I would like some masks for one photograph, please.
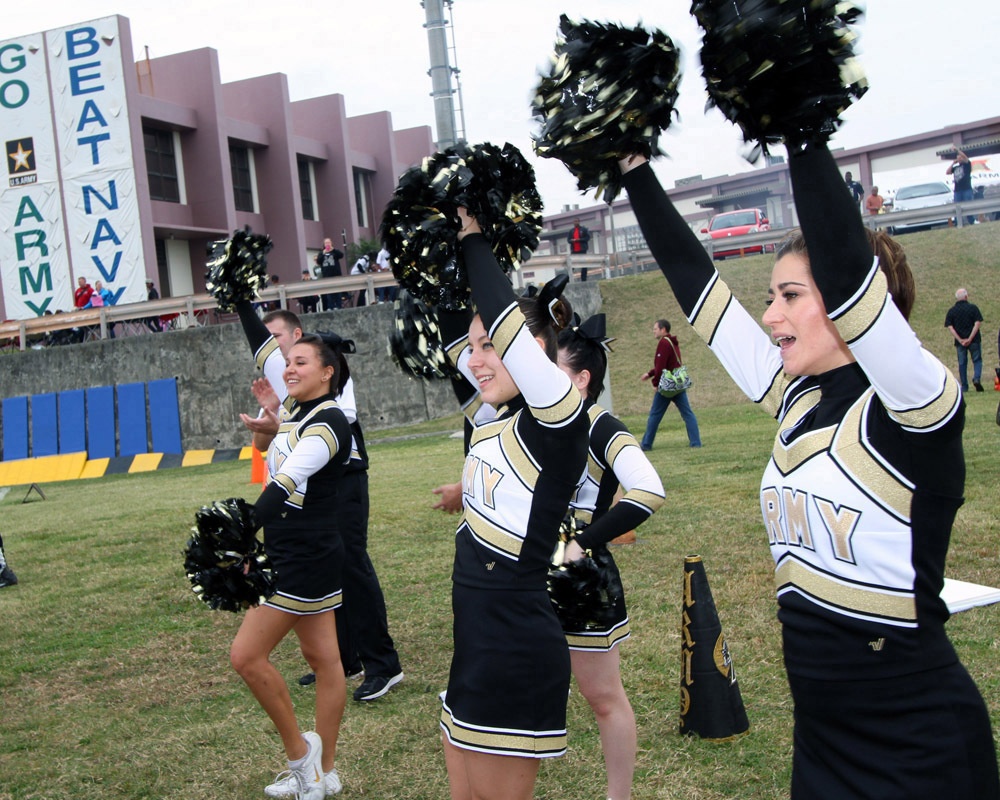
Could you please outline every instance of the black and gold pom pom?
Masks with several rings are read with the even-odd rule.
[[[457,246],[458,222],[455,210],[462,205],[476,218],[500,265],[507,272],[516,269],[537,248],[542,224],[542,202],[536,188],[534,171],[517,148],[508,143],[501,147],[486,143],[471,145],[463,142],[425,159],[421,166],[409,169],[402,175],[382,217],[379,237],[389,251],[393,273],[401,287],[429,306],[459,311],[469,303],[470,292],[463,260]]]
[[[396,364],[406,373],[421,379],[440,379],[461,377],[448,358],[436,312],[406,290],[400,290],[394,305],[394,326],[389,335],[389,352]]]
[[[260,540],[256,538],[257,524],[253,507],[240,498],[230,498],[202,507],[196,514],[196,522],[185,549],[184,568],[194,592],[212,609],[236,612],[264,602],[276,589],[277,577]]]
[[[701,55],[702,69],[709,96],[708,105],[717,107],[728,119],[740,127],[745,141],[756,144],[749,160],[754,160],[772,144],[781,143],[795,149],[810,142],[826,142],[841,124],[840,114],[867,91],[867,81],[854,54],[855,35],[850,27],[862,13],[853,3],[834,0],[693,0],[691,11],[704,31]]]
[[[208,245],[209,260],[206,265],[206,290],[215,297],[221,311],[232,311],[236,303],[242,301],[252,301],[269,282],[266,255],[273,245],[269,237],[263,234],[254,234],[247,225],[243,230],[234,231],[232,238],[213,242]]]
[[[566,564],[562,563],[566,546],[584,526],[569,513],[561,523],[559,534],[560,540],[547,576],[547,585],[550,602],[564,629],[572,631],[603,630],[615,622],[616,606],[623,596],[623,587],[608,550],[603,546],[587,552],[583,558]]]
[[[680,78],[680,53],[665,32],[587,21],[573,22],[564,15],[560,19],[561,38],[556,44],[548,74],[542,75],[532,104],[533,115],[541,121],[541,128],[533,137],[535,151],[539,156],[561,160],[575,177],[580,191],[596,188],[596,196],[610,203],[621,191],[620,159],[639,152],[650,157],[664,154],[658,145],[659,135],[673,122]]]

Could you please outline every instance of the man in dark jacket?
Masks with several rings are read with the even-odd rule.
[[[343,252],[334,248],[330,238],[324,238],[324,249],[315,256],[315,263],[320,269],[322,278],[338,277],[342,276],[340,260],[344,256]],[[324,310],[340,309],[342,305],[342,297],[340,292],[322,295],[322,305]]]

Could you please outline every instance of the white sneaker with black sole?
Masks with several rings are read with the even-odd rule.
[[[394,686],[401,682],[404,678],[404,673],[401,672],[396,675],[391,677],[377,676],[366,677],[360,687],[354,692],[353,697],[355,701],[369,701],[377,699],[383,696]]]

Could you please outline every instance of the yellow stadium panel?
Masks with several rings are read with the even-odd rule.
[[[110,460],[109,458],[100,458],[87,461],[80,476],[82,478],[94,478],[103,477],[108,467]]]
[[[86,462],[86,453],[76,453],[18,460],[0,463],[0,484],[8,486],[35,483],[51,482],[75,479],[80,476]]]
[[[214,454],[214,450],[192,450],[185,452],[182,462],[182,466],[192,466],[203,465],[212,463],[212,459]]]
[[[128,471],[130,473],[135,473],[151,471],[155,471],[158,467],[163,455],[162,453],[147,453],[145,454],[137,454],[133,459]]]
[[[15,486],[32,481],[23,479],[26,460],[14,460],[10,461],[0,462],[0,485],[7,486]]]
[[[241,448],[239,460],[251,460],[254,448],[251,446],[246,446]]]

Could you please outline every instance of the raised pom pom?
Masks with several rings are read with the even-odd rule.
[[[561,40],[557,41],[548,74],[541,76],[532,105],[532,113],[540,119],[542,127],[534,136],[534,150],[539,156],[561,160],[575,177],[581,192],[596,187],[596,196],[610,202],[622,191],[618,160],[634,153],[656,156],[664,154],[658,145],[659,135],[673,122],[680,78],[680,53],[665,32],[585,21],[573,22],[564,15],[560,19]]]
[[[406,290],[401,290],[394,305],[394,326],[389,335],[389,352],[396,364],[405,372],[417,378],[428,379],[459,378],[460,374],[451,364],[446,352],[436,312]]]
[[[211,242],[208,246],[209,259],[207,263],[206,290],[215,297],[221,311],[232,311],[236,303],[242,301],[252,301],[262,289],[268,286],[267,255],[273,245],[269,237],[263,234],[254,234],[248,225],[242,230],[235,231],[230,239]]]
[[[457,245],[458,223],[455,210],[462,205],[476,218],[500,265],[507,272],[516,269],[537,248],[542,224],[542,203],[537,191],[533,169],[517,148],[507,143],[502,148],[488,143],[470,145],[463,142],[425,159],[420,167],[413,167],[402,175],[381,219],[380,237],[389,252],[393,272],[400,286],[428,305],[457,311],[467,306],[470,294],[465,267]]]
[[[855,35],[849,26],[863,13],[855,4],[834,0],[693,0],[691,11],[704,30],[701,62],[709,96],[708,107],[715,106],[742,130],[744,141],[756,143],[748,159],[755,161],[771,144],[780,143],[795,148],[810,142],[826,142],[841,124],[840,114],[867,91],[867,81],[854,55]]]
[[[240,498],[230,498],[202,507],[196,514],[196,522],[185,549],[184,567],[193,590],[211,609],[235,612],[258,605],[275,592],[277,584],[276,575],[260,541],[256,537],[257,524],[253,507]]]

